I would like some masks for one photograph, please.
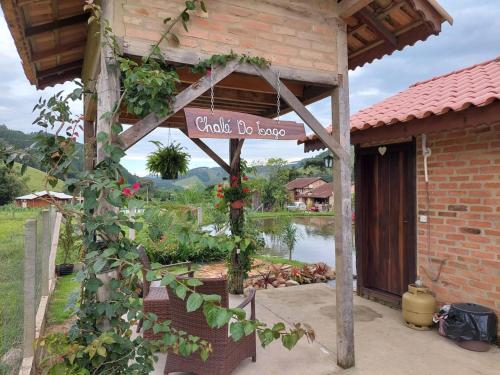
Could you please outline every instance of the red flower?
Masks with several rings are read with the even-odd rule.
[[[245,187],[244,189],[243,187],[243,193],[249,193],[250,192],[249,188]]]
[[[134,195],[133,194],[131,190],[129,189],[131,188],[124,188],[122,191],[123,195],[128,196],[126,197],[130,197]]]
[[[233,182],[238,180],[238,177],[236,176],[231,176],[231,181],[233,181]]]
[[[248,179],[248,177],[246,175],[242,177],[244,181],[247,181]]]
[[[124,184],[125,180],[123,176],[120,176],[118,182],[119,186],[120,185]]]
[[[218,184],[218,188],[221,189],[222,189],[222,184]]]
[[[133,184],[132,188],[135,192],[136,191],[140,188],[140,184],[141,183],[137,182]]]

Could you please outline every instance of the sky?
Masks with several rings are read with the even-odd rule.
[[[408,88],[410,84],[500,56],[500,0],[439,0],[440,4],[450,13],[454,20],[453,25],[443,24],[440,35],[432,36],[425,41],[404,49],[350,72],[350,105],[352,114],[362,109]],[[2,14],[0,20],[0,124],[5,124],[10,128],[27,132],[38,130],[32,123],[35,116],[31,111],[40,96],[47,97],[63,89],[68,90],[72,89],[72,83],[67,83],[40,91],[31,86],[23,72],[20,59]],[[130,149],[122,162],[131,172],[141,176],[147,175],[145,164],[148,153],[152,152],[156,147],[148,141],[158,140],[166,144],[174,140],[186,147],[191,156],[190,168],[217,165],[178,130],[157,129]],[[314,154],[304,154],[303,148],[292,141],[246,140],[241,157],[251,162],[260,162],[272,157],[279,157],[292,162]],[[330,100],[323,100],[309,106],[310,110],[324,126],[330,125],[331,119]],[[228,148],[228,140],[206,140],[206,143],[222,157],[227,160]],[[71,108],[77,113],[81,112],[81,103],[75,103]],[[281,118],[300,121],[293,113]],[[306,134],[311,132],[306,126]]]

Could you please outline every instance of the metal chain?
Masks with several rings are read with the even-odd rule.
[[[280,72],[278,69],[277,74],[277,119],[278,125],[280,122],[280,84]]]
[[[214,93],[213,76],[213,65],[211,65],[210,78],[210,86],[211,92],[210,90],[211,98],[211,112],[213,116],[214,114]]]

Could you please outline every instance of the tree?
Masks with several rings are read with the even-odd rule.
[[[4,165],[0,165],[0,205],[8,204],[12,202],[16,196],[20,195],[25,189],[25,187],[20,178],[7,167]]]

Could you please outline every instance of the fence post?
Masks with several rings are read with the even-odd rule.
[[[49,262],[51,243],[52,238],[51,213],[48,209],[42,210],[42,238],[41,261],[41,296],[49,296]]]
[[[197,221],[199,226],[201,226],[203,221],[202,208],[203,207],[198,207],[197,210]]]
[[[24,312],[23,357],[34,357],[34,349],[33,344],[35,337],[35,326],[36,304],[35,288],[36,268],[37,234],[37,221],[34,219],[30,219],[26,221],[24,228]]]
[[[129,208],[129,217],[131,221],[135,221],[136,209],[137,208]],[[131,228],[129,228],[129,239],[132,241],[134,241],[136,237],[136,233],[135,229]]]

